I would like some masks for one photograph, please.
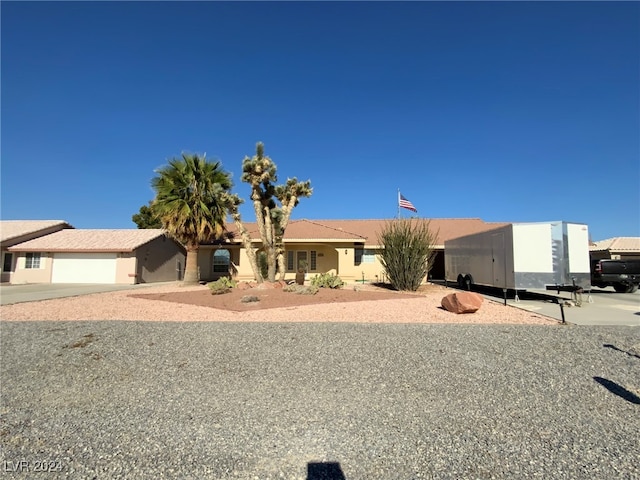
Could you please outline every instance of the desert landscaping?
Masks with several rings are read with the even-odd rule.
[[[236,288],[225,294],[213,295],[205,285],[185,287],[175,283],[141,289],[112,292],[1,306],[0,315],[3,320],[97,320],[247,322],[344,322],[367,323],[424,323],[485,324],[525,324],[556,325],[556,320],[486,299],[475,313],[457,314],[444,310],[441,305],[442,298],[456,291],[436,284],[422,285],[416,293],[406,293],[368,284],[348,285],[341,289],[322,288],[314,295],[295,294],[265,285],[248,289]],[[257,297],[259,301],[245,302],[247,296]]]

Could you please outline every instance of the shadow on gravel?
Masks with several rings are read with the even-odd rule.
[[[635,357],[640,359],[640,355],[634,353],[629,351],[623,350],[619,348],[614,345],[610,344],[603,344],[603,347],[612,349],[626,354],[630,356]]]
[[[339,462],[309,462],[307,466],[307,476],[306,480],[347,480],[342,470]]]
[[[593,377],[595,381],[603,386],[612,393],[632,403],[640,405],[640,397],[614,382],[600,377]]]

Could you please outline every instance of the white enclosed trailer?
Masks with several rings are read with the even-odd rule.
[[[588,228],[586,224],[556,221],[536,223],[515,223],[492,230],[445,241],[445,278],[447,282],[456,282],[460,287],[468,289],[473,284],[510,290],[563,290],[590,289],[590,269]]]

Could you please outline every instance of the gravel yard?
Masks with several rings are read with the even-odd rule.
[[[442,297],[455,291],[438,285],[429,285],[419,294],[407,294],[369,286],[350,286],[340,290],[322,289],[315,295],[300,295],[279,290],[234,290],[229,294],[211,295],[207,286],[180,287],[176,283],[133,290],[127,290],[0,306],[0,318],[7,320],[112,320],[155,321],[180,321],[319,322],[399,323],[528,324],[557,325],[557,320],[492,301],[485,301],[480,310],[473,314],[457,315],[443,310],[440,306]],[[240,303],[242,296],[260,294],[260,302],[247,304]]]
[[[486,325],[349,323],[81,321],[64,322],[2,321],[1,326],[1,380],[0,437],[5,478],[73,478],[290,479],[533,478],[640,479],[640,329],[629,327],[586,327],[551,325]],[[44,465],[53,472],[35,472]]]

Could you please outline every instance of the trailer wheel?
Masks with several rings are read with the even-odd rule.
[[[473,279],[471,275],[467,274],[464,278],[464,282],[466,290],[470,291],[471,290],[471,286],[473,283]]]
[[[457,278],[457,284],[460,289],[464,289],[465,287],[465,283],[464,276],[461,274],[459,274]]]
[[[633,293],[637,291],[639,287],[639,285],[637,284],[631,284],[628,290],[627,289],[627,293]]]
[[[614,290],[618,293],[628,293],[630,290],[630,286],[624,283],[614,283],[613,286]]]

